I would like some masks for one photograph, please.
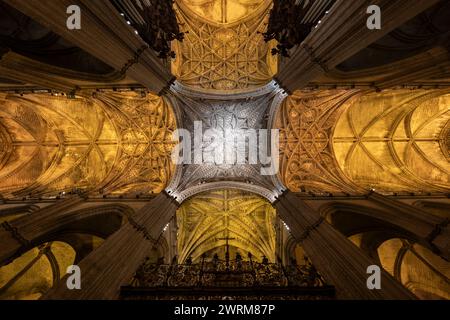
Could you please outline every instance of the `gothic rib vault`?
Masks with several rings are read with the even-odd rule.
[[[173,146],[172,133],[176,127],[175,121],[171,108],[163,98],[151,95],[144,97],[138,94],[99,94],[94,97],[68,100],[64,97],[37,95],[28,95],[24,97],[9,95],[2,95],[3,106],[0,112],[5,135],[1,137],[6,141],[2,157],[8,159],[2,164],[0,190],[4,196],[24,197],[29,196],[55,196],[63,192],[80,191],[101,194],[146,194],[157,193],[164,189],[173,174],[174,167],[171,163],[170,157]]]
[[[252,193],[236,190],[217,190],[219,191],[204,192],[186,201],[177,212],[177,222],[179,226],[178,245],[179,261],[183,262],[189,257],[198,262],[203,254],[210,257],[217,253],[219,257],[224,257],[227,243],[229,239],[230,252],[233,257],[238,251],[245,259],[250,252],[258,262],[264,256],[271,261],[275,261],[275,230],[274,226],[275,212],[270,203]]]

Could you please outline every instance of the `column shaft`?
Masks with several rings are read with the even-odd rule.
[[[67,276],[63,278],[60,284],[50,290],[42,299],[118,299],[120,292],[120,287],[129,283],[137,269],[144,261],[161,236],[163,229],[175,215],[178,205],[175,200],[164,192],[162,192],[134,215],[122,228],[111,236],[97,249],[80,262],[79,266],[81,270],[81,290],[68,290],[66,283]]]
[[[312,262],[327,282],[335,286],[338,297],[344,299],[415,299],[414,295],[393,278],[381,268],[381,290],[370,290],[367,286],[367,279],[371,275],[367,273],[367,267],[376,263],[348,239],[329,224],[315,211],[302,200],[287,191],[275,204],[278,214],[288,225],[294,238],[302,244],[305,251]]]
[[[390,32],[410,19],[437,3],[440,0],[417,0],[412,6],[410,0],[387,0],[359,1],[337,0],[335,4],[331,9],[329,14],[325,16],[318,28],[313,30],[303,43],[291,51],[291,57],[282,59],[279,66],[279,71],[275,78],[287,91],[292,92],[305,86],[319,76],[327,72],[350,57]],[[382,26],[380,30],[371,30],[367,28],[367,20],[369,16],[367,9],[369,5],[378,5],[381,11]]]
[[[10,222],[5,222],[0,225],[0,265],[8,263],[18,254],[31,248],[39,238],[53,230],[64,217],[67,210],[83,202],[85,199],[77,195],[72,197],[61,200],[53,204],[38,210],[30,214],[25,215]]]

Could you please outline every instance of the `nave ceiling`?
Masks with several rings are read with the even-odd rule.
[[[289,189],[299,192],[363,192],[373,189],[383,192],[446,192],[449,188],[449,125],[448,94],[447,90],[387,91],[382,94],[362,94],[358,91],[329,90],[318,92],[298,92],[284,100],[274,120],[274,127],[280,129],[280,179]],[[52,195],[77,189],[94,191],[98,194],[146,194],[157,193],[168,186],[176,168],[171,159],[171,153],[176,143],[171,138],[176,126],[176,120],[168,100],[149,95],[145,98],[135,93],[98,93],[95,98],[68,99],[64,97],[46,95],[2,95],[2,102],[0,136],[2,143],[0,154],[2,181],[1,191],[4,196]],[[270,190],[270,179],[258,178],[259,168],[250,166],[242,172],[231,173],[226,165],[191,165],[181,169],[174,187],[179,191],[203,183],[225,179],[244,182],[250,181]],[[203,114],[201,118],[212,125],[219,120],[231,125],[234,118],[239,126],[261,128],[260,120],[248,113],[244,103],[241,107],[228,108],[229,115],[206,104],[187,114]],[[124,167],[131,169],[121,173]]]
[[[217,0],[200,1],[188,0],[181,0],[176,2],[176,12],[182,32],[185,32],[185,39],[180,43],[173,43],[177,57],[172,63],[172,71],[181,83],[197,88],[208,90],[233,91],[240,91],[253,88],[267,84],[276,72],[277,57],[270,54],[272,44],[266,44],[261,34],[265,30],[272,1],[264,0],[233,0],[229,1]]]
[[[448,192],[450,186],[449,182],[448,133],[450,122],[450,114],[448,89],[441,90],[387,90],[382,93],[364,93],[359,90],[342,90],[298,91],[286,99],[281,106],[274,124],[280,130],[280,143],[281,153],[279,177],[290,190],[315,193],[328,192],[364,193],[372,189],[388,194],[394,192]]]

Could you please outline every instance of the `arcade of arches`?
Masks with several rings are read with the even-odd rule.
[[[375,1],[392,23],[378,31],[365,28],[364,1],[330,0],[298,0],[307,10],[303,21],[314,24],[304,42],[291,48],[289,58],[271,53],[277,41],[264,41],[263,35],[272,17],[273,0],[176,0],[172,7],[184,39],[170,42],[175,56],[163,60],[133,28],[135,22],[150,25],[138,12],[158,1],[126,0],[70,0],[52,1],[0,0],[0,299],[119,299],[123,288],[131,284],[146,266],[194,268],[212,263],[226,263],[226,270],[238,265],[266,266],[313,271],[333,292],[332,299],[450,299],[450,30],[448,1],[424,0],[411,7],[407,0]],[[260,175],[260,164],[175,164],[171,156],[178,143],[177,129],[194,130],[194,121],[200,121],[207,127],[279,130],[279,171],[273,176]],[[66,7],[78,3],[83,9],[83,28],[75,31],[66,29]],[[83,290],[67,290],[65,269],[75,263],[82,271]],[[368,265],[380,265],[382,290],[369,290],[366,285]],[[313,288],[318,282],[307,282]]]

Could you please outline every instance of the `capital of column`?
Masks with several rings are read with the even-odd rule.
[[[299,236],[295,239],[299,242],[302,242],[309,237],[309,236],[311,232],[319,227],[325,219],[324,217],[320,216],[315,223],[312,224],[306,227],[304,233]]]
[[[149,49],[149,46],[147,45],[142,45],[141,47],[137,49],[134,53],[133,58],[129,59],[123,66],[124,67],[120,68],[119,74],[123,76],[125,76],[129,68],[135,64],[139,63],[139,59],[144,52],[145,50]]]

